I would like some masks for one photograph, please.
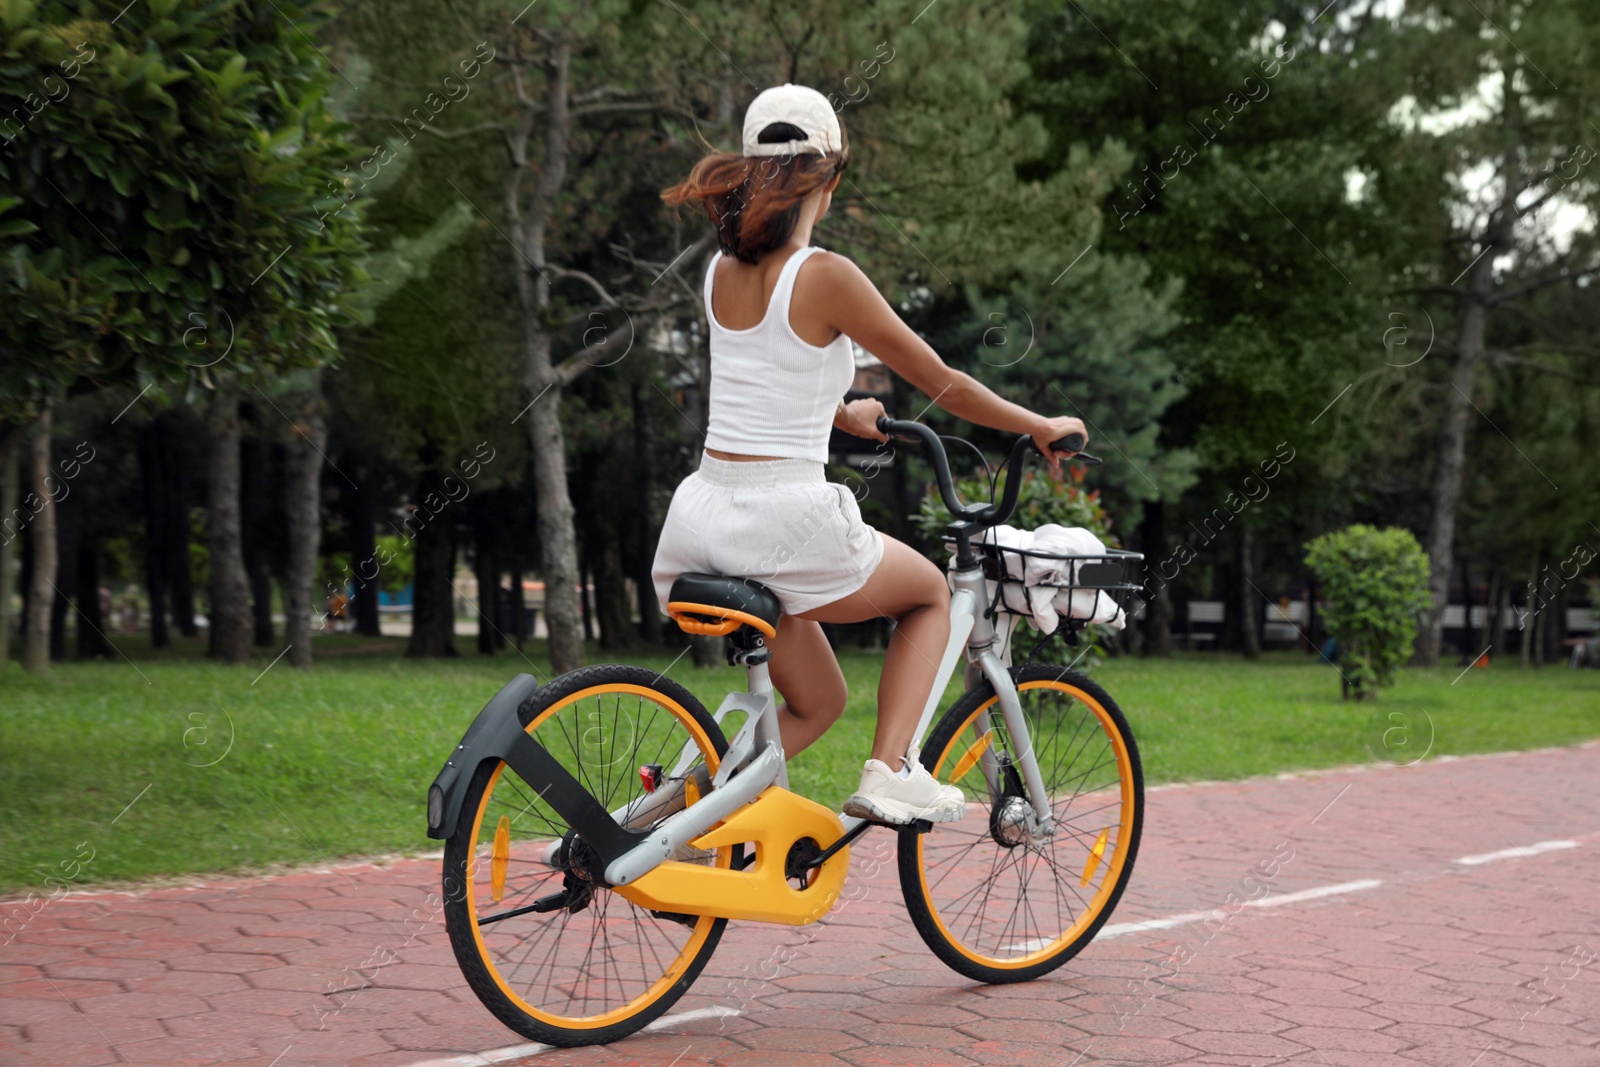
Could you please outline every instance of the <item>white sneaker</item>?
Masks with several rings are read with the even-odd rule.
[[[884,762],[871,758],[865,762],[859,789],[843,805],[844,814],[902,826],[921,818],[935,823],[959,820],[965,813],[965,799],[959,787],[938,783],[922,765],[916,750],[912,749],[907,758],[911,771],[909,777],[902,778]]]

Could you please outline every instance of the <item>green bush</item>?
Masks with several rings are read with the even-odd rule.
[[[1121,547],[1110,531],[1112,521],[1100,501],[1098,490],[1084,491],[1069,475],[1058,480],[1035,469],[1027,469],[1022,475],[1017,506],[1008,524],[1020,529],[1033,530],[1048,523],[1086,528],[1110,547]],[[925,538],[936,543],[951,519],[936,485],[929,483],[913,521]],[[992,498],[988,474],[979,470],[972,477],[955,479],[958,494],[964,503],[986,503]]]
[[[1359,523],[1344,530],[1327,533],[1309,543],[1306,561],[1321,582],[1326,624],[1337,640],[1343,695],[1360,700],[1375,696],[1379,688],[1393,684],[1396,669],[1410,657],[1420,615],[1429,605],[1429,561],[1411,532],[1397,528],[1379,529]]]

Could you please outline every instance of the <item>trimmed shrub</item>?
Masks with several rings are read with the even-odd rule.
[[[1338,664],[1342,677],[1342,696],[1359,700],[1375,697],[1379,688],[1393,684],[1395,672],[1411,655],[1421,613],[1429,604],[1429,562],[1412,533],[1400,528],[1381,529],[1359,524],[1320,536],[1308,544],[1306,560],[1322,585],[1325,621],[1338,643]]]

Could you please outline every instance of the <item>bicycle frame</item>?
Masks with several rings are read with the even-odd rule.
[[[607,865],[606,879],[616,885],[632,882],[704,832],[707,801],[719,797],[736,809],[772,784],[787,789],[788,781],[778,726],[776,698],[767,661],[747,663],[748,691],[729,693],[713,716],[720,723],[729,712],[743,710],[748,716],[735,736],[712,783],[714,791],[705,799],[669,818],[652,831],[653,839]],[[993,649],[997,635],[992,619],[983,612],[987,588],[980,568],[951,572],[951,634],[937,670],[933,686],[913,734],[918,741],[926,736],[957,661],[965,648],[969,669],[965,675],[969,688],[981,674],[993,687],[1028,791],[1036,833],[1047,836],[1054,822],[1050,801],[1032,746],[1016,687],[1004,662]],[[990,749],[979,758],[993,794],[998,795],[1000,768]],[[839,814],[847,836],[853,838],[865,820]],[[682,775],[692,752],[682,754],[673,776]],[[634,808],[628,821],[640,821],[641,810]],[[649,814],[661,811],[661,805],[650,805]]]
[[[844,877],[849,843],[873,824],[836,813],[787,791],[788,777],[778,726],[776,696],[764,651],[747,659],[747,691],[729,692],[713,716],[719,722],[739,710],[747,715],[699,800],[684,807],[684,780],[694,770],[695,750],[687,745],[670,773],[677,790],[664,789],[610,813],[522,728],[516,709],[538,686],[532,676],[518,675],[483,709],[429,791],[429,836],[444,839],[455,826],[471,772],[484,760],[501,759],[526,782],[541,783],[540,795],[591,845],[602,863],[604,880],[625,894],[665,909],[798,924],[821,918]],[[994,647],[997,634],[992,620],[984,614],[985,584],[980,568],[951,571],[951,634],[914,733],[919,740],[926,736],[956,663],[965,649],[968,687],[985,678],[993,686],[1032,807],[1031,833],[1046,836],[1052,829],[1052,811],[1011,676]],[[784,858],[764,864],[765,870],[731,871],[670,861],[680,849],[757,840],[777,852],[783,837],[812,836],[824,850],[822,869],[827,885],[807,900],[784,900]],[[999,796],[1000,768],[991,748],[979,758],[993,795]],[[715,893],[705,892],[709,882],[719,883]],[[678,809],[657,823],[661,811]]]

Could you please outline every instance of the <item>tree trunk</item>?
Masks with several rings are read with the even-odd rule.
[[[526,635],[529,631],[526,599],[523,584],[524,579],[522,570],[518,567],[511,571],[511,616],[513,627],[513,636],[518,652],[522,651]]]
[[[76,574],[77,595],[76,599],[78,615],[76,622],[77,653],[78,659],[111,658],[112,648],[105,634],[105,621],[101,608],[98,552],[93,538],[80,536]]]
[[[355,573],[355,588],[351,605],[355,632],[368,637],[381,637],[379,602],[379,593],[383,579],[380,567],[371,579],[364,578],[363,573],[372,573],[377,564],[377,550],[375,532],[375,505],[373,491],[367,486],[368,476],[361,476],[362,484],[347,496],[348,504],[346,513],[350,528],[351,556]]]
[[[1483,350],[1486,309],[1478,302],[1469,298],[1457,342],[1459,353],[1449,392],[1445,396],[1445,412],[1437,439],[1431,491],[1431,516],[1427,535],[1432,603],[1423,641],[1419,644],[1419,661],[1426,666],[1437,663],[1441,654],[1444,614],[1449,598],[1455,524],[1465,470],[1465,446],[1467,425],[1472,409],[1470,398]]]
[[[18,507],[18,448],[7,447],[0,456],[0,664],[4,664],[9,657],[12,631],[11,603],[14,593],[13,576],[16,539],[20,531],[20,519],[16,514]]]
[[[1307,579],[1305,599],[1306,608],[1304,628],[1305,641],[1311,647],[1307,650],[1315,655],[1320,646],[1317,642],[1317,628],[1320,623],[1320,619],[1316,611],[1316,588],[1314,574]]]
[[[1536,668],[1543,666],[1544,658],[1544,636],[1547,630],[1549,613],[1546,609],[1548,605],[1540,601],[1540,609],[1534,614],[1530,637],[1528,643],[1532,660],[1532,665]]]
[[[161,437],[163,469],[168,480],[166,497],[168,512],[164,549],[167,553],[167,574],[170,584],[170,606],[172,623],[182,636],[193,637],[198,634],[190,552],[189,476],[182,461],[174,456],[171,444],[170,427],[163,426]]]
[[[1566,623],[1566,615],[1568,599],[1568,590],[1564,586],[1556,594],[1548,609],[1548,618],[1545,630],[1544,662],[1559,663],[1563,661],[1563,642],[1567,636]]]
[[[150,627],[152,648],[170,647],[170,634],[166,615],[168,583],[167,570],[168,557],[166,524],[169,510],[166,498],[167,482],[163,450],[160,439],[161,425],[158,420],[145,427],[140,434],[138,454],[145,525],[145,543],[144,547],[146,587],[150,605]]]
[[[34,541],[31,531],[31,525],[23,525],[18,553],[19,561],[17,588],[20,596],[19,635],[24,644],[21,650],[25,653],[26,630],[34,582]],[[32,478],[31,429],[28,436],[29,448],[19,463],[19,492],[24,493],[24,501],[34,498],[31,490]],[[33,514],[24,506],[31,520]]]
[[[1533,579],[1527,583],[1526,602],[1518,615],[1520,636],[1520,662],[1523,667],[1529,667],[1531,659],[1533,628],[1536,621],[1537,600]],[[1539,554],[1535,553],[1530,572],[1536,577],[1539,572]]]
[[[596,552],[595,583],[594,595],[601,647],[609,651],[626,649],[635,646],[634,633],[621,556],[621,548],[615,536],[604,538]]]
[[[1438,662],[1442,644],[1443,618],[1448,601],[1456,517],[1464,482],[1467,427],[1473,413],[1472,395],[1480,365],[1485,356],[1485,342],[1488,319],[1488,299],[1494,288],[1493,255],[1483,254],[1469,267],[1455,347],[1456,360],[1437,438],[1430,496],[1431,512],[1425,547],[1430,560],[1431,609],[1419,648],[1418,661],[1429,666]],[[1508,153],[1500,174],[1502,188],[1500,204],[1478,244],[1487,254],[1489,247],[1506,247],[1510,242],[1516,195],[1514,156]],[[1509,72],[1505,78],[1508,104],[1511,90]]]
[[[1251,528],[1248,523],[1242,521],[1239,525],[1238,588],[1240,603],[1239,631],[1241,653],[1248,659],[1258,659],[1261,655],[1260,632],[1260,621],[1262,617],[1262,598],[1254,583],[1254,540]]]
[[[640,616],[637,631],[643,644],[652,648],[660,643],[662,632],[662,618],[650,571],[652,566],[655,541],[654,537],[644,541],[634,567],[635,597],[635,607]]]
[[[477,650],[481,655],[492,656],[496,650],[496,631],[500,625],[498,619],[498,568],[493,555],[492,509],[480,498],[474,510],[474,572],[478,587],[478,609]]]
[[[252,433],[241,441],[241,522],[243,550],[250,590],[253,643],[258,647],[276,647],[276,638],[272,617],[272,583],[268,525],[269,507],[268,462],[269,437],[262,408],[250,404]]]
[[[32,561],[31,586],[28,599],[24,638],[24,666],[29,672],[40,675],[48,674],[50,669],[49,631],[51,607],[55,597],[54,583],[57,573],[56,521],[57,511],[51,496],[51,447],[52,413],[47,407],[34,429],[30,452],[31,493],[40,507],[29,526]]]
[[[651,577],[654,553],[658,543],[659,526],[652,511],[655,480],[655,442],[649,404],[645,402],[643,388],[636,383],[632,390],[632,403],[635,435],[638,442],[638,515],[634,545],[632,573],[635,583],[636,607],[640,617],[637,631],[642,643],[651,647],[659,644],[661,635],[661,615]]]
[[[727,636],[688,635],[692,649],[691,656],[692,661],[697,668],[711,668],[726,666],[726,654]]]
[[[580,545],[578,556],[580,584],[579,589],[583,636],[586,641],[593,642],[596,637],[592,592],[593,580],[593,570],[586,557],[587,554]]]
[[[578,591],[579,576],[573,519],[574,515],[566,483],[565,444],[558,416],[558,397],[547,395],[535,402],[527,416],[532,424],[533,454],[542,568],[545,585],[544,610],[549,637],[549,653],[553,671],[560,675],[583,665],[583,623]]]
[[[454,642],[454,612],[452,578],[454,563],[453,523],[447,518],[435,516],[424,524],[414,538],[413,625],[405,656],[411,658],[453,657],[458,655]],[[432,493],[426,473],[420,479],[416,500],[425,500]]]
[[[1510,602],[1512,582],[1510,576],[1503,571],[1497,571],[1495,580],[1494,605],[1492,611],[1492,623],[1491,638],[1492,644],[1491,657],[1497,657],[1509,653],[1505,638],[1508,618],[1510,614]]]
[[[570,146],[569,80],[570,44],[561,40],[552,46],[547,60],[544,101],[534,105],[544,133],[544,150],[525,219],[522,212],[521,191],[531,174],[533,161],[527,157],[522,143],[517,143],[516,166],[507,174],[504,193],[508,218],[521,239],[516,276],[525,343],[527,383],[533,399],[527,411],[532,452],[545,594],[544,608],[549,636],[549,655],[554,673],[566,673],[583,665],[583,651],[573,510],[567,487],[564,437],[559,419],[561,394],[566,383],[551,364],[551,337],[544,321],[550,304],[550,282],[534,265],[546,263],[545,232],[564,181]]]
[[[321,472],[327,436],[319,371],[309,389],[291,398],[296,419],[293,433],[285,439],[285,509],[288,539],[288,561],[285,581],[286,639],[290,665],[308,670],[313,664],[313,606],[316,602],[316,572],[321,539]]]
[[[207,416],[208,472],[209,477],[208,530],[211,575],[208,611],[211,655],[228,664],[243,663],[249,660],[251,635],[248,598],[249,586],[243,555],[240,504],[240,430],[237,395],[232,383],[219,383]]]
[[[1494,630],[1495,618],[1494,603],[1497,592],[1497,571],[1492,568],[1483,576],[1485,581],[1485,591],[1482,600],[1483,613],[1481,624],[1475,632],[1474,646],[1492,656],[1498,638]]]
[[[78,568],[82,516],[79,500],[71,499],[71,485],[58,482],[62,496],[56,505],[57,517],[56,551],[57,555],[57,572],[52,597],[50,624],[50,655],[52,660],[61,661],[67,659],[67,620],[73,613],[72,604],[79,595]]]
[[[1463,628],[1465,649],[1463,655],[1474,657],[1470,662],[1475,662],[1477,656],[1485,646],[1482,639],[1484,627],[1475,626],[1473,620],[1473,588],[1471,583],[1470,564],[1463,558],[1459,563],[1460,576],[1463,595]]]
[[[1144,563],[1147,590],[1154,583],[1146,608],[1142,655],[1169,658],[1172,652],[1171,633],[1173,614],[1169,584],[1157,573],[1151,579],[1152,570],[1161,564],[1166,540],[1164,505],[1158,501],[1147,506],[1145,519],[1141,526],[1140,543],[1145,556]]]

